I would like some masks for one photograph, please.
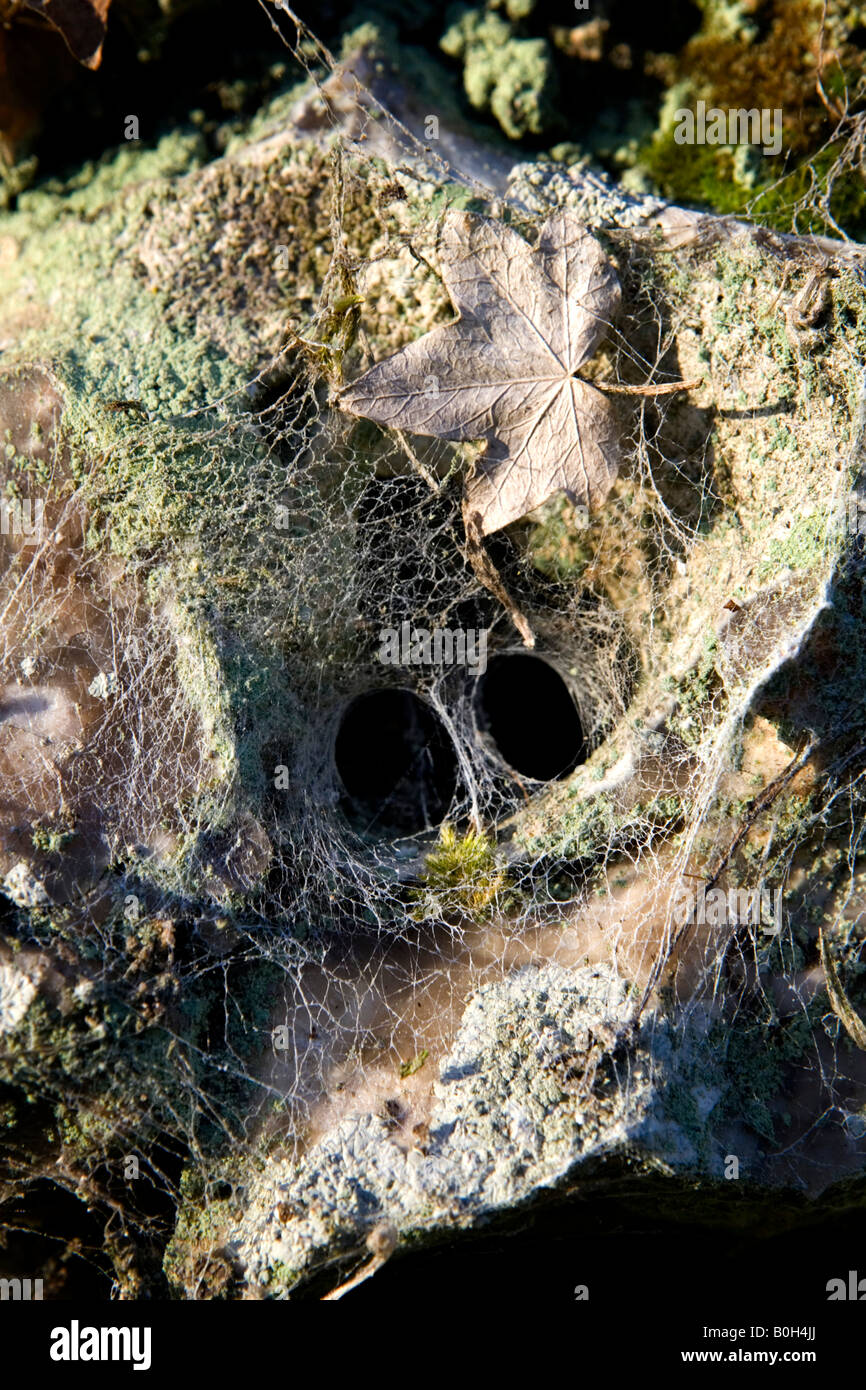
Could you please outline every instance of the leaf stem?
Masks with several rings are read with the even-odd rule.
[[[633,386],[592,381],[586,383],[604,392],[644,396],[650,396],[670,394],[680,391],[695,389],[703,384],[703,378],[657,385]]]

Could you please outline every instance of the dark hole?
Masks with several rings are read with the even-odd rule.
[[[476,712],[480,728],[507,764],[517,772],[536,780],[550,780],[565,776],[585,759],[586,751],[579,715],[565,682],[549,664],[540,658],[521,654],[503,654],[490,659],[485,673],[479,680],[476,692]]]
[[[439,719],[425,702],[408,690],[382,690],[359,696],[347,707],[335,743],[335,765],[345,788],[344,809],[361,832],[381,835],[417,833],[440,824],[448,811],[457,786],[457,765],[454,747]]]

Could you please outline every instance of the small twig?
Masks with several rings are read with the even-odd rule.
[[[827,17],[827,0],[823,0],[822,14],[820,23],[819,38],[819,52],[817,65],[816,88],[818,95],[828,113],[838,122],[842,122],[847,114],[847,92],[845,107],[840,108],[839,103],[831,104],[823,85],[824,47],[825,30]]]
[[[481,584],[500,601],[520,634],[525,646],[532,649],[535,645],[535,638],[527,620],[505,589],[500,576],[484,547],[481,513],[469,509],[468,502],[464,499],[462,510],[466,536],[466,554],[474,573]]]
[[[821,962],[824,972],[827,991],[833,1012],[840,1020],[851,1038],[860,1049],[866,1051],[866,1026],[848,998],[840,979],[823,930],[819,930],[819,949]]]
[[[320,1301],[336,1301],[374,1275],[388,1260],[396,1247],[397,1241],[397,1232],[394,1226],[385,1223],[375,1226],[367,1237],[366,1246],[373,1256],[357,1274],[324,1296]]]
[[[409,442],[405,432],[392,426],[394,433],[412,465],[426,483],[433,493],[438,493],[440,489],[440,484],[424,463],[420,460]]]
[[[426,258],[416,250],[410,239],[409,234],[405,234],[399,239],[408,251],[417,264],[421,266],[425,269],[435,278],[439,278],[434,268]]]
[[[801,753],[795,756],[779,776],[766,786],[751,804],[743,824],[724,853],[712,874],[706,881],[706,887],[710,889],[715,887],[722,873],[758,818],[777,797],[787,784],[811,759],[818,747],[818,742],[814,741],[809,743]]]
[[[586,383],[603,392],[643,396],[652,396],[670,394],[680,391],[695,389],[703,384],[703,378],[686,382],[682,381],[668,384],[641,386],[618,385],[594,381]]]

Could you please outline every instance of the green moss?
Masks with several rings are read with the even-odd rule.
[[[531,857],[547,854],[554,858],[573,859],[592,859],[609,844],[612,830],[616,822],[616,815],[612,801],[602,794],[587,799],[569,798],[564,804],[559,800],[554,811],[552,807],[547,824],[525,841],[525,848]]]
[[[117,1151],[118,1139],[116,1117],[111,1112],[107,1114],[93,1106],[80,1106],[73,1110],[60,1105],[57,1112],[57,1131],[65,1152],[78,1163],[88,1163],[95,1154],[106,1155]]]
[[[425,1048],[417,1055],[409,1061],[401,1063],[399,1070],[399,1074],[402,1080],[414,1075],[423,1068],[429,1056],[429,1051]]]
[[[683,205],[703,204],[722,214],[741,214],[747,206],[751,194],[734,177],[734,153],[726,147],[676,145],[672,132],[658,134],[638,151],[637,160],[664,196]]]
[[[667,1113],[683,1130],[698,1152],[702,1160],[706,1157],[709,1142],[706,1121],[700,1114],[692,1084],[682,1081],[673,1081],[664,1089],[664,1108]],[[706,1076],[702,1075],[702,1080],[706,1083]]]
[[[506,876],[497,862],[494,842],[483,833],[470,828],[461,837],[452,825],[446,824],[441,828],[439,842],[426,856],[422,889],[414,890],[412,896],[416,905],[415,914],[420,919],[448,917],[451,913],[478,914],[488,911],[506,884]]]
[[[169,327],[166,312],[174,287],[149,285],[132,256],[119,254],[123,248],[144,243],[148,224],[162,200],[170,201],[172,180],[194,165],[197,138],[180,133],[166,138],[153,150],[126,148],[106,157],[97,169],[84,170],[67,184],[51,181],[21,196],[16,214],[0,219],[0,230],[13,238],[19,252],[0,278],[0,289],[10,301],[30,299],[33,284],[38,285],[34,328],[23,326],[17,335],[17,350],[23,358],[36,347],[41,358],[53,357],[76,395],[94,404],[102,399],[138,397],[148,409],[169,414],[202,404],[208,395],[218,396],[241,385],[240,370]],[[51,313],[46,319],[40,307],[51,303]]]
[[[294,1270],[284,1261],[276,1261],[269,1268],[264,1282],[271,1296],[289,1292],[302,1276],[298,1271]]]
[[[765,225],[804,233],[836,233],[834,223],[856,239],[862,239],[866,225],[866,191],[855,158],[846,162],[844,140],[830,141],[834,124],[823,104],[814,79],[822,11],[818,0],[766,0],[758,26],[739,6],[713,1],[704,5],[704,20],[699,33],[665,63],[668,86],[655,135],[640,145],[634,157],[637,169],[650,176],[663,195],[679,203],[704,205],[722,214],[748,214]],[[710,108],[780,111],[783,124],[783,154],[765,157],[756,147],[677,145],[673,138],[675,110],[694,109],[698,97]],[[831,38],[825,36],[824,49],[833,48],[834,60],[822,73],[826,94],[856,111],[863,56],[848,40],[849,28],[830,12]]]
[[[46,854],[52,854],[60,852],[66,844],[75,838],[75,828],[63,823],[41,822],[35,825],[31,833],[31,841],[35,849]]]
[[[688,747],[698,747],[711,723],[717,719],[725,698],[722,684],[716,668],[718,639],[714,630],[704,633],[703,650],[697,663],[679,680],[671,676],[666,679],[665,688],[676,697],[677,707],[669,726]]]
[[[800,1059],[813,1045],[813,1032],[823,1010],[816,1000],[808,1008],[780,1020],[774,1016],[742,1016],[736,1019],[728,1031],[716,1029],[709,1037],[709,1048],[722,1060],[727,1081],[717,1113],[719,1119],[742,1119],[763,1138],[770,1142],[775,1140],[775,1124],[769,1107],[783,1089],[787,1066]]]
[[[227,1181],[221,1172],[213,1171],[207,1174],[198,1165],[185,1167],[180,1183],[180,1207],[174,1233],[166,1248],[163,1267],[170,1286],[177,1297],[188,1297],[191,1289],[195,1289],[195,1297],[203,1299],[219,1299],[232,1297],[236,1272],[223,1244],[231,1224],[238,1214],[238,1202],[236,1196],[218,1197],[212,1194],[225,1186],[234,1189],[240,1175],[239,1168],[232,1168]]]

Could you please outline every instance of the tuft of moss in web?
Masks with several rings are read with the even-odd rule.
[[[482,832],[471,828],[460,837],[453,825],[447,823],[442,826],[438,843],[427,856],[423,878],[424,888],[415,890],[413,897],[416,904],[415,916],[418,921],[434,912],[443,917],[450,913],[482,913],[490,908],[507,882],[506,874],[497,863],[492,840]]]

